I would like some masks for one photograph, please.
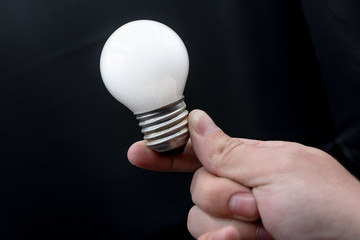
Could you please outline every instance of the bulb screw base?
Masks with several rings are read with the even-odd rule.
[[[175,102],[166,106],[146,113],[136,114],[136,118],[140,121],[139,126],[143,129],[140,131],[144,134],[144,138],[146,141],[146,145],[156,151],[171,155],[177,154],[183,151],[186,144],[189,138],[188,121],[187,119],[188,113],[186,109],[186,105],[183,98]]]

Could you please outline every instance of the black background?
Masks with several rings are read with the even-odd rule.
[[[188,173],[158,173],[138,169],[127,162],[126,154],[128,147],[142,137],[134,115],[111,96],[104,87],[99,72],[99,59],[102,47],[109,35],[118,27],[131,20],[150,19],[162,22],[174,29],[182,37],[190,56],[190,72],[184,95],[189,110],[199,108],[208,112],[222,129],[231,136],[294,141],[321,148],[331,153],[352,171],[356,173],[360,156],[359,57],[359,1],[311,0],[298,1],[276,0],[184,0],[178,1],[156,0],[104,0],[100,1],[70,0],[55,1],[35,0],[2,0],[0,4],[0,112],[0,238],[5,239],[41,238],[56,239],[71,237],[83,239],[187,239],[186,222],[187,212],[192,205],[189,190],[192,175]]]

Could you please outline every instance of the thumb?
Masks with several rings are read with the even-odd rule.
[[[226,177],[234,180],[249,187],[254,187],[251,181],[253,177],[260,173],[259,160],[266,159],[266,149],[268,149],[266,142],[249,140],[236,138],[232,138],[225,134],[213,121],[206,113],[200,110],[193,110],[189,116],[189,125],[190,135],[194,151],[202,165],[210,172],[215,175],[222,177]]]

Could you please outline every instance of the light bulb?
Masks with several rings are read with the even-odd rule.
[[[187,122],[188,113],[184,100],[183,93],[189,70],[189,60],[186,48],[182,40],[172,29],[161,23],[150,20],[137,20],[126,24],[117,29],[107,40],[102,51],[100,61],[100,72],[105,85],[109,92],[119,101],[132,111],[140,122],[147,146],[159,152],[165,152],[173,154],[182,151],[189,137]]]

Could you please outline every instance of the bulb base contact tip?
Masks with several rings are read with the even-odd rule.
[[[183,98],[175,102],[166,106],[146,113],[136,114],[136,118],[140,121],[139,125],[142,129],[142,132],[146,141],[146,145],[151,148],[158,152],[161,152],[166,154],[173,155],[182,152],[189,138],[188,121],[188,112],[186,109],[186,105]]]

